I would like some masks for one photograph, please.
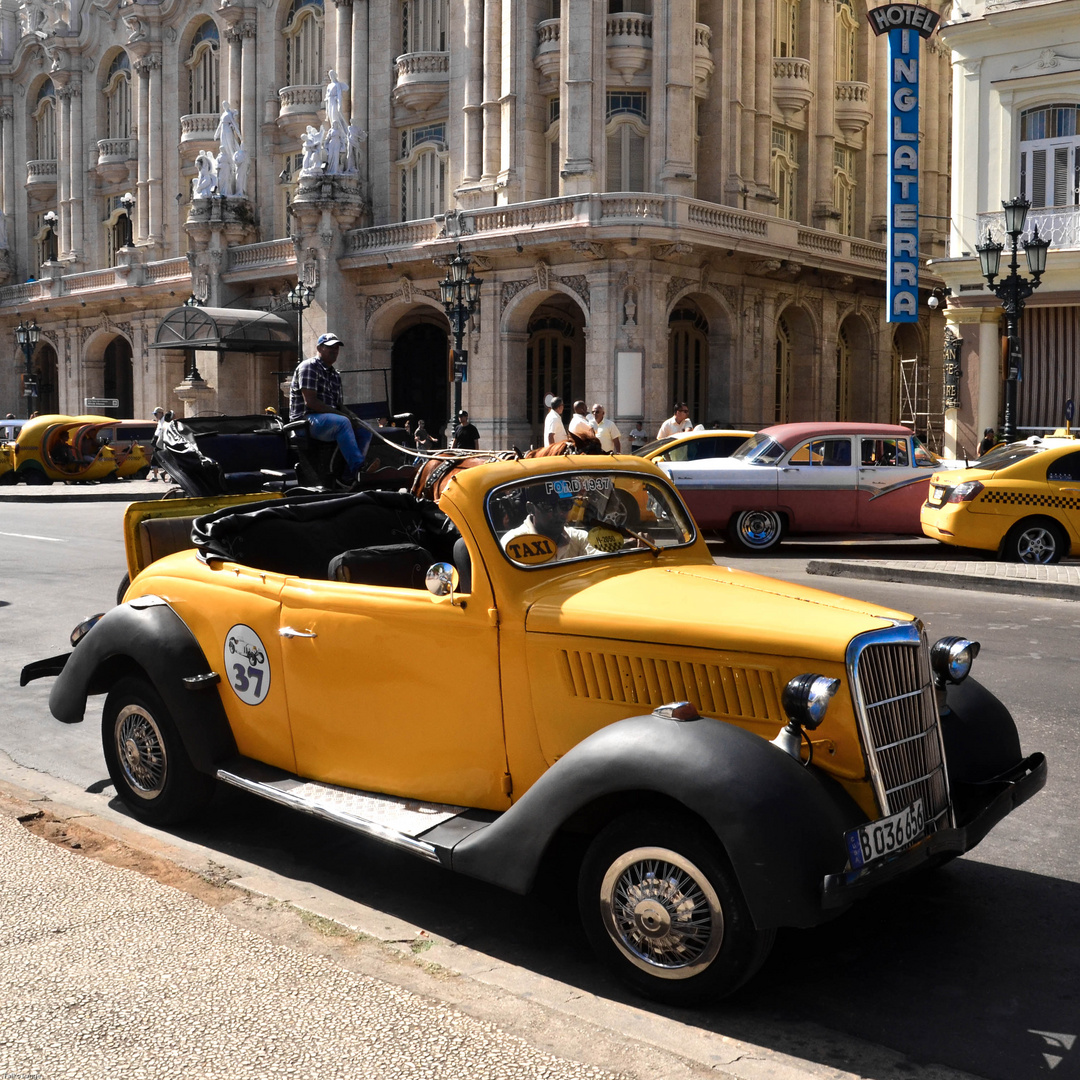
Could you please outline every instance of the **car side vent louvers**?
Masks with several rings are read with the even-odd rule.
[[[934,691],[925,642],[867,644],[858,654],[857,667],[862,729],[875,788],[884,815],[897,812],[922,797],[926,820],[939,823],[950,814],[950,801]]]
[[[703,715],[727,716],[774,723],[783,721],[776,675],[772,669],[686,662],[645,656],[561,649],[556,656],[567,687],[575,697],[633,705],[650,710],[668,701],[690,700]]]

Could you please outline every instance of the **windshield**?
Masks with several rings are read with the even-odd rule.
[[[997,471],[1027,459],[1043,451],[1046,447],[1019,443],[1013,443],[997,447],[971,464],[971,468]]]
[[[487,515],[491,529],[508,559],[517,565],[530,568],[559,561],[615,557],[630,553],[647,552],[691,543],[695,536],[694,525],[675,496],[663,482],[630,474],[585,472],[553,474],[505,486],[490,493],[487,500]]]
[[[731,456],[733,460],[744,460],[751,463],[768,465],[777,463],[785,453],[785,448],[769,436],[763,433],[757,433],[745,441]]]
[[[669,445],[674,442],[674,437],[669,437],[652,441],[640,448],[634,451],[635,456],[643,456],[651,453],[664,446]]]

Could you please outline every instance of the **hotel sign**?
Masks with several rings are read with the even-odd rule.
[[[919,37],[930,38],[941,19],[935,11],[913,4],[891,4],[868,11],[870,26],[877,35],[888,34],[889,101],[889,192],[888,197],[887,270],[888,322],[918,322],[918,245],[919,223],[918,197],[919,157],[918,87],[919,81]]]

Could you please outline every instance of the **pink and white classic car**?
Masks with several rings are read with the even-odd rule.
[[[780,424],[761,429],[728,458],[658,463],[677,487],[703,530],[724,530],[736,545],[748,551],[768,551],[786,535],[816,533],[921,534],[920,509],[927,496],[932,472],[953,466],[930,451],[910,429],[897,425],[838,422]]]

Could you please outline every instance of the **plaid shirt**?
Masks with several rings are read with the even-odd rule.
[[[304,418],[308,413],[302,392],[303,389],[314,390],[318,398],[327,405],[337,409],[342,407],[342,386],[340,374],[331,366],[323,363],[318,356],[304,360],[298,365],[293,375],[290,390],[290,420],[295,421]]]

